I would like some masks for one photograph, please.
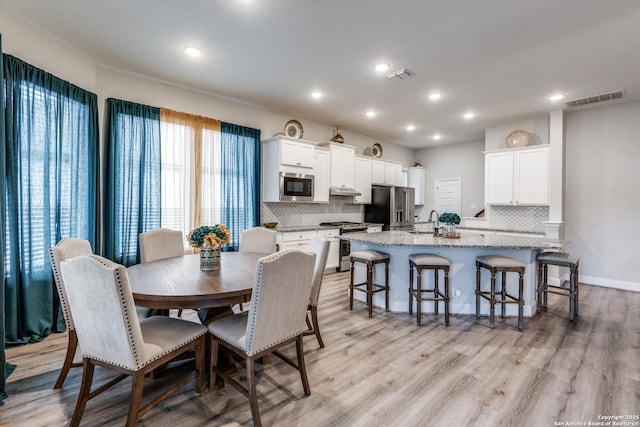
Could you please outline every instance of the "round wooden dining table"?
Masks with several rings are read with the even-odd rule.
[[[266,254],[256,253],[225,252],[221,253],[221,269],[201,272],[199,254],[195,254],[163,259],[131,266],[127,268],[128,277],[136,305],[160,310],[177,309],[200,309],[227,308],[235,304],[248,302],[251,296],[257,261]]]

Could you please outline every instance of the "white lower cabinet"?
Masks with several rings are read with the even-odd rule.
[[[294,249],[303,250],[307,250],[309,241],[315,234],[322,234],[330,241],[330,248],[326,267],[327,271],[337,268],[339,265],[339,254],[340,250],[338,237],[341,231],[337,229],[326,229],[299,231],[278,231],[277,242],[279,250]]]

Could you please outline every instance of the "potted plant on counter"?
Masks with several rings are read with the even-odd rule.
[[[460,217],[457,213],[451,212],[443,212],[439,217],[439,222],[446,224],[445,229],[445,236],[455,236],[456,234],[455,225],[460,225]]]

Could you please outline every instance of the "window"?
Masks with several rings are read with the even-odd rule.
[[[220,122],[209,118],[161,109],[161,227],[180,230],[187,236],[190,230],[204,224],[214,225],[221,222],[221,183]]]

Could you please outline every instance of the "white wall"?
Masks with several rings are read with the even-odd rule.
[[[637,265],[640,249],[638,241],[640,234],[640,103],[635,102],[598,107],[587,110],[568,112],[566,116],[566,150],[565,235],[570,244],[569,251],[580,257],[580,282],[640,290],[640,270]]]
[[[528,132],[530,136],[530,140],[529,145],[549,144],[549,117],[547,115],[539,117],[509,123],[485,129],[485,150],[507,149],[506,143],[506,139],[509,134],[516,130],[523,130]]]
[[[420,221],[426,220],[429,213],[434,207],[435,179],[461,178],[461,216],[465,217],[473,216],[484,207],[484,157],[483,153],[485,142],[481,140],[471,142],[425,148],[417,151],[416,156],[426,170],[426,186],[425,205],[419,213]],[[471,204],[475,204],[477,208],[471,208]]]

